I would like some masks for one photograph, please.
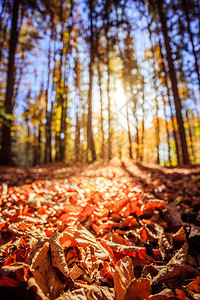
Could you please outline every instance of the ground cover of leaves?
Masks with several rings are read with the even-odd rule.
[[[70,166],[61,164],[26,170],[22,169],[2,169],[0,192],[0,299],[82,299],[128,300],[135,299],[200,299],[200,229],[200,220],[199,205],[200,195],[200,168],[170,169],[153,166],[136,165],[132,162],[125,162],[113,161],[109,163],[95,163],[89,166],[78,165]]]

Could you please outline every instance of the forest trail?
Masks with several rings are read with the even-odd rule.
[[[0,261],[0,290],[2,299],[11,299],[14,295],[19,299],[33,299],[37,294],[37,299],[145,299],[195,299],[200,292],[200,256],[199,252],[200,240],[200,183],[200,167],[184,168],[166,168],[153,165],[142,165],[127,161],[122,163],[118,160],[113,160],[109,163],[96,162],[90,165],[77,164],[73,165],[61,164],[47,165],[37,168],[26,169],[20,168],[1,168],[0,180],[1,184],[0,193],[1,209],[0,216],[1,244]]]

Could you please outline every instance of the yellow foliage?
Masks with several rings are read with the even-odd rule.
[[[146,59],[150,58],[151,54],[151,53],[150,49],[146,49],[145,51],[145,55]]]
[[[111,58],[110,56],[109,63],[109,67],[111,71],[116,72],[120,71],[122,67],[122,62],[120,58],[116,56],[112,56]]]
[[[65,121],[67,122],[65,123],[70,123],[70,118],[66,117]]]

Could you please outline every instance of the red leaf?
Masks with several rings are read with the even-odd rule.
[[[20,282],[16,281],[16,280],[6,276],[1,276],[0,279],[0,286],[3,287],[14,287],[19,286]]]

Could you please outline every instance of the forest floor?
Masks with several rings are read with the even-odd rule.
[[[154,165],[135,164],[130,161],[122,162],[114,160],[109,163],[96,162],[90,165],[75,164],[71,165],[61,163],[26,169],[22,168],[0,167],[0,300],[7,299],[82,299],[134,300],[153,299],[200,299],[200,166],[188,168],[167,168]]]

